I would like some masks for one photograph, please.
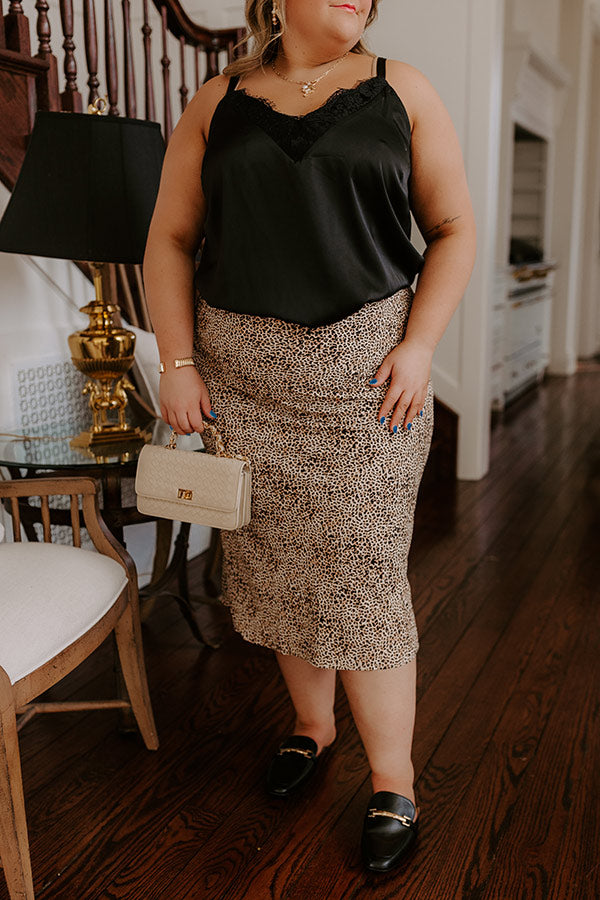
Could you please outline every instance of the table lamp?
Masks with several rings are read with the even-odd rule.
[[[128,118],[99,115],[99,108],[90,106],[90,113],[37,111],[21,171],[0,224],[0,251],[87,261],[92,270],[96,297],[80,310],[89,315],[89,326],[68,338],[73,364],[88,377],[85,387],[93,417],[93,426],[72,441],[72,446],[87,447],[144,437],[139,430],[125,421],[126,390],[133,388],[126,375],[134,361],[135,333],[116,326],[112,319],[117,307],[104,299],[102,287],[102,270],[105,263],[141,263],[158,190],[165,148],[158,123]]]

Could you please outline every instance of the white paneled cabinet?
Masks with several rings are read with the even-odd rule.
[[[549,362],[553,276],[552,272],[539,286],[533,283],[519,288],[510,272],[498,277],[492,317],[492,328],[491,405],[494,410],[499,410],[533,384],[541,380]]]

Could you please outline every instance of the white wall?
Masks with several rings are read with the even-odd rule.
[[[590,126],[588,138],[586,169],[585,212],[583,265],[581,293],[581,301],[578,318],[578,348],[580,357],[589,358],[600,352],[600,117],[597,110],[598,98],[600,94],[600,28],[597,21],[593,46],[592,81],[589,97],[590,107],[588,111]]]
[[[235,3],[218,0],[184,0],[184,7],[189,17],[194,21],[206,27],[211,28],[241,27],[244,23],[244,2]]]
[[[490,343],[489,312],[493,278],[496,226],[498,157],[501,100],[503,5],[500,0],[454,0],[451,4],[422,0],[417,4],[382,4],[378,19],[368,33],[368,43],[378,54],[407,61],[425,73],[439,92],[451,115],[460,139],[478,226],[478,259],[469,287],[435,354],[433,372],[434,387],[439,398],[459,414],[459,444],[458,477],[466,479],[479,478],[487,471],[489,463],[489,373]]]
[[[0,431],[17,427],[18,423],[10,381],[11,365],[62,354],[65,359],[69,358],[68,348],[64,342],[64,335],[86,326],[88,318],[77,309],[93,297],[93,289],[75,265],[58,259],[46,259],[15,254],[0,253],[1,316],[0,343],[2,350],[0,357]],[[0,183],[0,216],[3,212],[10,197],[9,191]]]
[[[593,0],[562,0],[559,50],[561,60],[569,69],[572,79],[567,102],[557,138],[552,253],[561,261],[556,276],[552,318],[550,371],[556,374],[567,375],[574,373],[577,366],[578,344],[578,323],[581,300],[586,192],[588,188],[585,167],[590,125],[590,97],[592,82],[592,53],[594,34]]]
[[[513,31],[526,32],[535,36],[535,40],[537,45],[553,55],[557,55],[560,35],[560,0],[508,0],[507,7],[507,17]]]

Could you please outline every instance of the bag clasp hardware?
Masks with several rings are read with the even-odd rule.
[[[193,491],[191,490],[183,489],[179,488],[177,493],[178,499],[187,500],[193,500]]]

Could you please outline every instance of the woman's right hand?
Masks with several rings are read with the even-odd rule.
[[[191,366],[186,366],[179,369],[173,369],[162,374],[160,380],[159,395],[161,415],[165,422],[173,428],[176,433],[181,435],[204,431],[203,416],[210,421],[217,417],[211,414],[211,403],[208,390],[204,381],[195,368]]]

